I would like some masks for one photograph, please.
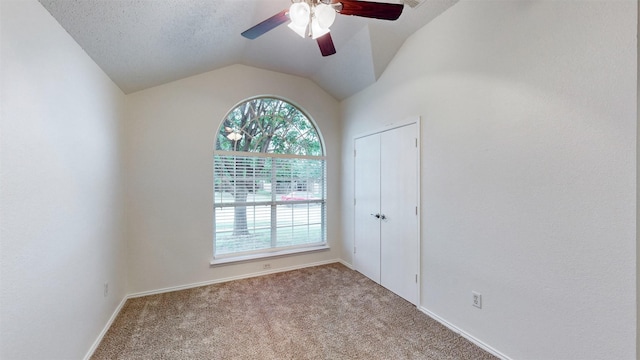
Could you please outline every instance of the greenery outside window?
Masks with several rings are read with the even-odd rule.
[[[281,99],[269,98],[254,98],[240,104],[229,113],[223,122],[217,135],[214,160],[214,259],[261,256],[289,250],[326,246],[326,167],[321,140],[318,132],[307,116],[295,106]]]

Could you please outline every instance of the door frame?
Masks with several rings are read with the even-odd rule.
[[[417,307],[421,306],[422,302],[421,294],[422,282],[421,278],[422,270],[422,238],[421,229],[422,215],[421,176],[422,169],[421,164],[422,136],[421,127],[422,117],[418,115],[408,117],[403,120],[387,124],[380,128],[361,133],[353,137],[352,142],[352,147],[351,152],[355,158],[355,144],[357,139],[393,130],[402,127],[415,124],[417,128],[417,132],[416,136],[417,140],[416,173],[417,178],[416,181],[417,187],[416,191],[417,211],[416,232],[418,241],[416,257],[417,265],[417,295],[416,293],[417,304],[413,304]],[[352,250],[352,256],[355,255],[356,244],[355,193],[356,195],[355,187],[356,179],[355,175],[356,167],[355,159],[354,158],[353,167],[353,187],[352,189],[354,198],[351,203],[353,207],[353,217]],[[355,257],[353,262],[355,263]]]

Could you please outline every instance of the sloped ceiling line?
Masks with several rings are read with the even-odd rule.
[[[291,0],[166,0],[148,1],[130,0],[108,1],[82,0],[38,0],[85,51],[126,94],[238,63],[307,78],[314,81],[337,100],[345,99],[372,84],[377,80],[407,37],[455,4],[459,0],[437,0],[425,1],[416,8],[406,7],[398,21],[388,21],[339,15],[331,29],[338,54],[327,57],[321,57],[315,41],[301,38],[285,26],[281,26],[254,40],[248,40],[239,35],[242,31],[289,6]],[[398,3],[401,0],[385,0]]]

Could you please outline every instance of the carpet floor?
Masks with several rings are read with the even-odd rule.
[[[494,357],[424,314],[413,305],[355,271],[337,263],[161,294],[129,299],[126,303],[93,355],[92,359],[343,359],[496,359]]]

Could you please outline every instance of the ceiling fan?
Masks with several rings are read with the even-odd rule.
[[[402,13],[404,5],[387,3],[353,0],[291,0],[292,4],[290,8],[283,10],[278,13],[241,33],[245,38],[254,39],[290,20],[288,27],[302,37],[310,37],[316,40],[323,56],[334,55],[336,51],[329,30],[335,19],[336,14],[349,15],[386,20],[397,20]]]

